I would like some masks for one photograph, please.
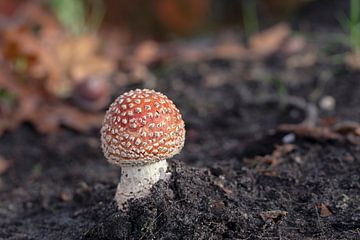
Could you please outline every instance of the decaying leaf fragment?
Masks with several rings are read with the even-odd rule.
[[[354,137],[358,136],[358,132],[359,130],[358,126],[354,126],[354,124],[348,125],[349,124],[342,125],[344,124],[338,124],[333,128],[329,127],[315,126],[310,126],[303,124],[281,124],[278,128],[278,132],[292,132],[296,135],[300,137],[307,138],[320,141],[330,141],[328,140],[343,142],[348,142],[352,144],[358,144]]]
[[[272,223],[276,223],[278,222],[284,217],[288,214],[288,212],[280,210],[271,210],[269,211],[265,211],[260,213],[260,215],[263,221]]]
[[[249,45],[252,52],[258,57],[265,57],[270,55],[277,51],[285,40],[290,34],[290,28],[287,24],[283,23],[274,26],[262,32],[253,35],[249,40]]]
[[[317,205],[317,207],[319,210],[320,217],[328,217],[332,215],[333,215],[333,214],[329,208],[328,206],[323,203],[321,203]]]
[[[0,135],[6,130],[11,130],[15,128],[23,122],[31,122],[37,130],[42,133],[52,133],[59,130],[60,126],[66,126],[79,131],[86,131],[100,126],[103,118],[103,113],[93,113],[84,111],[58,99],[53,97],[50,97],[35,86],[20,85],[6,80],[5,76],[9,79],[14,79],[14,77],[11,73],[0,70],[0,86],[4,89],[10,92],[15,96],[12,110],[4,113],[0,115]]]
[[[278,165],[281,159],[282,158],[291,152],[296,148],[296,146],[292,144],[285,144],[281,145],[277,145],[272,153],[268,155],[262,156],[255,156],[254,158],[250,159],[246,159],[245,161],[251,164],[255,164],[256,165],[256,169],[258,172],[262,172],[268,175],[276,175],[276,173],[272,171],[274,167]]]
[[[308,138],[320,140],[342,140],[342,139],[341,135],[331,131],[329,128],[323,127],[310,127],[305,125],[297,124],[283,124],[278,127],[279,132],[280,131],[285,132],[292,132],[294,133],[298,136]]]

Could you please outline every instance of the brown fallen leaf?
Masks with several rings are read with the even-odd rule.
[[[101,47],[99,37],[90,34],[77,36],[69,35],[57,24],[53,16],[52,16],[38,4],[34,4],[24,10],[28,10],[33,14],[25,14],[25,16],[18,16],[21,20],[17,21],[13,21],[8,24],[1,25],[1,34],[2,40],[0,48],[4,56],[4,60],[12,66],[16,73],[26,79],[33,84],[37,84],[45,90],[49,94],[59,98],[64,98],[69,97],[75,85],[86,77],[99,74],[104,75],[113,73],[116,65],[113,60],[101,53]],[[35,26],[40,30],[34,31]]]
[[[328,206],[323,203],[321,203],[317,205],[317,207],[319,210],[320,217],[327,217],[333,215],[333,214],[329,208]]]
[[[152,63],[157,61],[159,54],[160,47],[159,44],[154,41],[146,40],[139,44],[134,51],[133,56],[133,61],[144,64],[145,65],[149,65]]]
[[[73,197],[72,194],[68,191],[65,190],[61,192],[60,195],[60,199],[64,202],[70,202],[68,201],[72,200]]]
[[[252,159],[245,159],[246,162],[254,164],[254,162],[257,166],[257,171],[260,172],[265,172],[271,175],[275,174],[276,176],[276,173],[272,171],[272,168],[276,166],[280,161],[280,159],[289,153],[293,151],[296,147],[295,145],[291,144],[285,144],[281,145],[277,145],[274,151],[269,155],[261,156],[257,156]]]
[[[24,14],[17,20],[9,20],[9,24],[1,24],[0,61],[0,89],[11,97],[11,101],[7,100],[6,105],[0,98],[0,135],[6,130],[11,130],[24,122],[30,122],[40,133],[51,133],[59,130],[60,126],[65,126],[80,131],[85,131],[101,125],[103,114],[86,112],[81,109],[97,111],[106,105],[111,94],[111,90],[106,90],[110,76],[115,70],[115,63],[100,52],[100,40],[92,35],[70,36],[63,30],[49,13],[36,4],[31,4],[24,7]],[[79,84],[95,76],[101,76],[101,80],[105,82],[105,91],[91,91],[100,85]],[[83,109],[77,108],[64,100],[70,100],[72,94],[79,94],[78,99],[82,104],[76,105]],[[38,27],[39,31],[34,31],[34,26]]]
[[[64,66],[64,71],[71,77],[72,81],[77,83],[85,78],[89,76],[96,75],[103,75],[108,74],[114,72],[115,64],[112,59],[102,55],[98,54],[100,47],[100,40],[94,35],[80,35],[82,36],[68,37],[63,40],[64,41],[59,41],[55,47],[55,51],[53,55],[58,61],[61,66]]]
[[[261,58],[266,57],[276,52],[282,45],[285,40],[291,33],[290,28],[287,23],[280,23],[264,31],[255,34],[250,37],[249,42],[249,48],[253,53],[255,58]]]
[[[287,68],[291,69],[298,68],[304,68],[312,66],[316,63],[317,59],[317,57],[316,52],[304,52],[306,53],[298,54],[294,55],[287,58],[285,63],[286,63]]]
[[[295,149],[296,147],[295,145],[291,144],[285,144],[281,145],[277,145],[275,148],[275,149],[272,154],[273,157],[278,159],[289,153]]]
[[[77,37],[67,37],[60,41],[56,47],[55,52],[59,60],[62,65],[70,65],[74,62],[80,62],[85,61],[89,58],[91,58],[98,49],[99,44],[99,39],[94,35],[81,35]]]
[[[85,132],[95,128],[100,128],[103,118],[103,113],[96,114],[82,111],[70,105],[64,104],[57,104],[57,105],[43,107],[43,108],[38,110],[36,115],[28,116],[28,119],[40,133],[47,134],[57,132],[61,126],[65,126],[80,132]]]
[[[284,144],[282,145],[277,145],[272,153],[268,155],[262,156],[255,156],[254,158],[250,159],[245,159],[244,162],[251,165],[251,166],[255,166],[255,171],[264,175],[271,176],[273,177],[278,176],[278,172],[277,172],[275,167],[279,164],[284,156],[293,151],[296,147],[295,145],[291,144]]]
[[[260,213],[260,215],[263,221],[272,223],[276,223],[280,221],[282,221],[280,220],[288,214],[288,212],[287,211],[277,210],[273,210],[269,211],[265,211]]]
[[[51,98],[42,92],[35,86],[26,86],[8,84],[9,81],[3,80],[0,74],[0,86],[11,91],[16,97],[16,106],[11,112],[4,116],[0,116],[0,134],[7,130],[11,130],[13,129],[23,122],[31,122],[37,130],[42,133],[50,133],[58,131],[61,125],[80,131],[87,131],[93,128],[100,127],[104,113],[92,113],[83,111],[75,107],[61,101],[55,98]],[[9,79],[13,79],[13,76],[8,75]],[[5,81],[6,84],[1,85]],[[6,73],[6,71],[0,71]]]
[[[41,33],[44,39],[48,39],[46,40],[51,41],[58,38],[62,34],[63,30],[61,27],[60,29],[57,19],[55,19],[53,15],[51,15],[41,3],[32,1],[22,1],[21,6],[17,10],[16,14],[14,18],[24,19],[30,23],[34,23],[41,28]]]
[[[355,129],[355,134],[358,136],[360,136],[360,128],[356,128],[358,129]]]
[[[67,78],[62,79],[62,66],[55,61],[56,58],[53,57],[49,48],[49,44],[42,41],[32,30],[32,25],[36,23],[22,21],[16,25],[12,24],[1,29],[3,42],[2,43],[2,50],[4,58],[9,64],[15,66],[14,69],[17,74],[23,77],[27,76],[31,78],[33,84],[40,84],[40,82],[45,80],[46,84],[50,79],[57,83],[61,80],[60,84],[65,84]],[[63,89],[63,86],[57,85],[58,89]]]
[[[227,42],[222,42],[216,45],[213,49],[212,57],[214,58],[231,59],[244,59],[244,57],[248,54],[248,50],[238,42],[234,41],[225,41]]]
[[[278,126],[278,131],[283,132],[292,132],[298,136],[301,137],[308,138],[321,141],[332,140],[340,141],[344,141],[345,139],[343,136],[338,133],[334,132],[330,129],[326,127],[314,127],[301,124],[282,124]]]
[[[340,122],[335,124],[332,128],[334,131],[342,135],[354,134],[360,136],[359,133],[360,127],[360,123],[352,121],[343,121],[345,122]]]

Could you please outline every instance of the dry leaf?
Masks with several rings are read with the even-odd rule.
[[[291,152],[296,148],[296,146],[292,144],[285,144],[281,145],[278,145],[276,146],[274,152],[273,150],[272,156],[277,159],[278,159]]]
[[[114,62],[109,58],[98,54],[100,44],[99,40],[96,36],[92,35],[81,35],[83,36],[69,37],[63,41],[58,41],[53,58],[54,57],[58,60],[59,64],[64,67],[64,72],[70,76],[73,82],[78,82],[82,80],[86,77],[94,75],[105,75],[113,72],[115,68]]]
[[[291,69],[294,68],[302,68],[309,67],[315,64],[317,59],[317,56],[315,52],[304,52],[306,53],[298,54],[294,55],[287,58],[286,61],[286,66]]]
[[[269,176],[278,176],[278,174],[275,168],[280,162],[284,156],[285,156],[291,152],[296,148],[296,146],[292,144],[284,144],[282,145],[278,145],[276,146],[274,151],[269,155],[261,156],[255,156],[254,158],[250,159],[245,159],[245,163],[247,163],[251,165],[256,165],[255,170],[259,173]]]
[[[138,45],[133,54],[133,60],[136,62],[146,65],[148,65],[154,62],[158,59],[160,47],[159,48],[159,44],[153,41],[147,40],[148,41],[144,41]]]
[[[114,72],[115,68],[115,64],[107,58],[99,56],[92,56],[92,57],[85,61],[81,62],[73,62],[71,66],[69,68],[69,74],[73,80],[73,82],[79,82],[90,76],[103,75],[103,76],[110,75],[110,73]]]
[[[324,204],[325,203],[319,203],[321,204],[317,204],[319,205],[317,206],[320,212],[320,217],[327,217],[333,215],[333,214],[329,208],[329,207]]]
[[[332,129],[336,132],[342,135],[354,134],[359,136],[358,132],[359,134],[360,125],[358,122],[350,121],[343,121],[345,122],[340,122],[335,124]]]
[[[282,124],[278,127],[278,131],[283,132],[292,132],[298,136],[301,137],[309,138],[322,141],[331,140],[344,141],[345,139],[339,134],[326,127],[313,127],[305,125],[297,124]]]
[[[265,211],[260,213],[261,218],[266,222],[276,223],[278,222],[284,217],[288,214],[288,212],[280,210],[272,210],[270,211]]]
[[[276,174],[274,171],[273,173],[271,168],[272,168],[276,166],[280,161],[280,159],[289,153],[293,151],[296,147],[295,145],[291,144],[285,144],[281,145],[277,145],[271,155],[259,156],[254,157],[253,159],[244,159],[249,163],[253,163],[257,164],[257,171],[259,172],[263,172],[272,174]]]
[[[75,84],[84,78],[96,74],[111,74],[115,69],[115,64],[113,60],[99,53],[100,47],[100,40],[94,35],[68,36],[58,25],[56,32],[54,24],[47,25],[47,21],[52,18],[48,16],[39,19],[46,22],[38,22],[36,16],[31,16],[32,18],[6,25],[1,29],[3,40],[2,49],[5,60],[14,65],[17,73],[31,78],[31,81],[35,81],[40,83],[48,93],[57,97],[69,97]],[[34,26],[40,25],[40,31],[34,31]],[[39,8],[36,12],[33,8],[34,13],[40,12]]]
[[[247,49],[242,46],[239,42],[232,41],[230,42],[223,42],[215,46],[214,49],[213,57],[217,58],[230,59],[242,59],[248,54]]]
[[[23,122],[31,122],[40,133],[51,133],[56,131],[63,125],[79,131],[86,131],[92,128],[101,126],[102,114],[96,114],[83,111],[64,102],[62,98],[70,98],[72,94],[79,92],[73,90],[79,86],[82,81],[86,81],[90,77],[102,75],[102,81],[108,81],[108,77],[115,69],[114,62],[99,52],[100,46],[99,39],[92,35],[87,35],[72,37],[68,36],[55,22],[52,16],[35,4],[31,4],[24,7],[24,20],[18,21],[13,21],[9,24],[2,25],[1,34],[2,40],[0,48],[3,54],[3,59],[0,59],[0,88],[14,96],[13,102],[5,106],[0,101],[0,134],[9,129],[13,129]],[[103,91],[101,96],[90,95],[91,101],[86,103],[89,110],[95,103],[97,111],[106,104],[111,93],[110,91]],[[80,98],[90,96],[78,94],[78,100],[84,100]],[[34,26],[39,26],[39,31],[34,31]],[[100,101],[95,97],[101,97]]]
[[[70,65],[74,62],[80,62],[85,61],[90,58],[98,51],[99,47],[99,39],[94,35],[81,35],[76,37],[68,37],[61,41],[56,45],[55,53],[58,58],[60,63],[65,66]]]
[[[292,132],[300,137],[308,138],[320,141],[324,141],[333,140],[341,142],[345,141],[352,144],[358,144],[356,137],[359,136],[359,124],[355,122],[341,122],[343,123],[338,123],[334,126],[316,127],[303,124],[282,124],[278,127],[278,131],[283,132]]]
[[[280,23],[264,31],[257,33],[250,37],[249,42],[249,46],[251,51],[255,54],[255,58],[261,57],[266,57],[272,54],[277,51],[285,40],[290,34],[290,28],[287,24],[283,23]]]
[[[38,110],[36,115],[29,116],[29,120],[33,123],[35,127],[39,132],[47,134],[57,132],[60,128],[60,126],[65,126],[81,132],[85,132],[95,128],[99,128],[101,126],[103,118],[103,114],[101,113],[96,114],[82,111],[72,106],[64,104],[57,105],[44,107],[40,110]]]
[[[72,200],[72,196],[70,192],[68,191],[62,191],[60,194],[60,199],[64,202],[70,202],[68,201]]]

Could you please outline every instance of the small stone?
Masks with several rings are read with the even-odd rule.
[[[329,111],[333,111],[335,109],[336,101],[334,97],[330,96],[324,96],[320,101],[319,106],[324,110]]]

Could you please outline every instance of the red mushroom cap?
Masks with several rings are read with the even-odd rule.
[[[101,131],[101,139],[103,152],[108,161],[114,164],[122,166],[131,166],[141,165],[167,159],[180,152],[184,144],[185,134],[184,122],[179,111],[170,99],[161,93],[146,89],[141,90],[137,89],[125,93],[117,98],[111,105],[106,113]]]

